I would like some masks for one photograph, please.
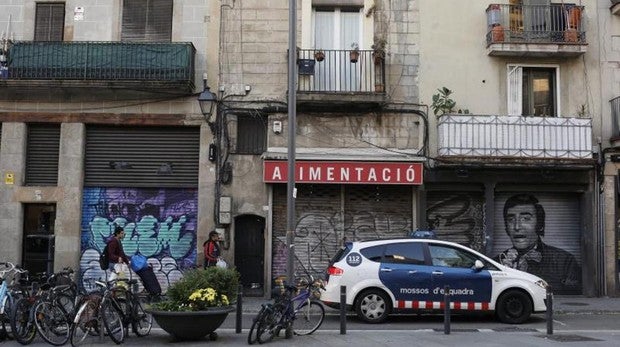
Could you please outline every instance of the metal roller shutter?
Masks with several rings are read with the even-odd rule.
[[[297,189],[297,197],[295,201],[296,218],[295,229],[295,249],[296,267],[301,274],[305,270],[316,275],[324,272],[328,262],[341,245],[342,229],[342,224],[340,216],[341,204],[341,194],[339,185],[318,185],[298,184]],[[274,185],[273,194],[273,204],[274,208],[273,219],[273,275],[278,276],[286,273],[286,225],[286,204],[287,198],[286,185],[280,184]]]
[[[57,185],[58,177],[59,144],[60,142],[60,124],[28,124],[27,152],[26,153],[26,166],[25,185],[30,185],[53,186]]]
[[[405,237],[412,228],[412,186],[378,185],[345,185],[345,235],[349,241],[383,238]]]
[[[548,245],[562,249],[573,255],[578,264],[582,264],[581,247],[581,238],[582,234],[581,229],[582,222],[579,201],[579,195],[574,193],[533,192],[532,195],[536,197],[545,212],[545,228],[543,242]],[[504,204],[508,198],[519,193],[515,192],[513,193],[500,193],[496,195],[495,206],[495,227],[493,241],[493,251],[491,255],[493,257],[513,246],[506,232],[503,214]],[[581,288],[578,293],[574,291],[568,292],[556,288],[554,292],[560,294],[580,294]],[[555,270],[546,272],[557,273],[556,269],[557,261],[549,264]],[[540,275],[544,279],[550,282],[550,279]]]
[[[114,187],[189,187],[194,188],[198,186],[199,157],[200,143],[200,129],[196,127],[136,127],[88,126],[86,132],[85,186]]]
[[[439,239],[458,243],[484,253],[484,192],[480,191],[464,191],[460,192],[448,191],[427,191],[427,219],[429,224],[429,228],[435,231]]]

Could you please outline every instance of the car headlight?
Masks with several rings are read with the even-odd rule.
[[[541,280],[536,281],[535,284],[544,289],[547,290],[548,286],[548,283],[545,281],[541,279]]]

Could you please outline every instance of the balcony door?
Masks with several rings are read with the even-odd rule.
[[[523,22],[526,38],[533,41],[544,39],[545,40],[549,38],[551,21],[550,6],[550,0],[523,0],[524,9],[523,10]]]
[[[557,66],[530,66],[508,65],[508,111],[509,115],[523,116],[538,116],[542,117],[551,116],[558,116],[559,112],[559,97],[558,89],[559,83],[558,79],[559,74]]]
[[[360,91],[361,71],[362,63],[351,63],[349,53],[354,46],[361,47],[361,31],[362,13],[360,8],[314,8],[314,41],[315,49],[325,50],[327,54],[324,61],[316,65],[315,70],[314,87],[316,91]]]

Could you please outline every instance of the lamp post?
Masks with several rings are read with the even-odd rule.
[[[204,87],[203,92],[199,95],[198,99],[202,114],[208,122],[213,112],[214,107],[217,103],[217,96],[211,92],[209,87],[207,84],[206,74],[203,79]]]

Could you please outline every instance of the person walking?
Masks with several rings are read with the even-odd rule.
[[[128,265],[130,264],[130,260],[124,252],[123,247],[121,242],[125,236],[125,232],[122,226],[116,226],[114,231],[113,236],[108,242],[107,248],[109,261],[109,270],[112,271],[112,275],[110,276],[110,280],[114,280],[118,276],[122,276],[126,275],[129,271]]]
[[[218,259],[220,255],[220,247],[218,242],[219,236],[216,231],[211,231],[209,234],[209,239],[203,243],[204,257],[204,263],[203,268],[211,267],[216,266]]]

